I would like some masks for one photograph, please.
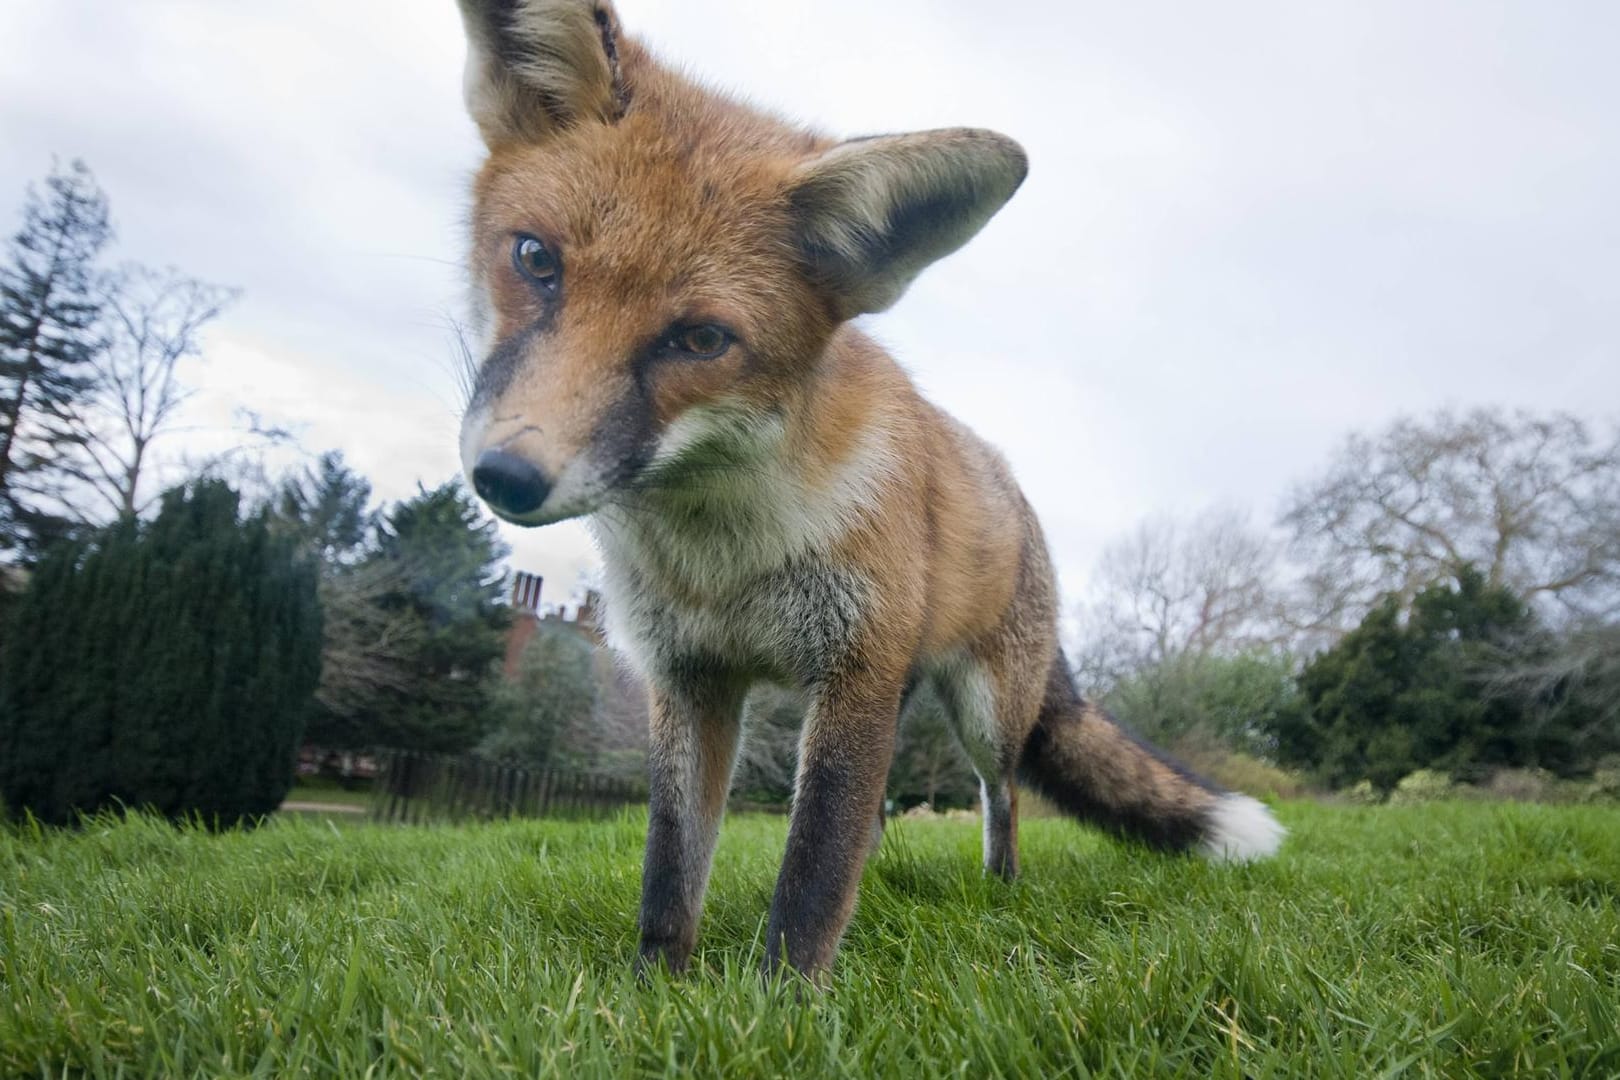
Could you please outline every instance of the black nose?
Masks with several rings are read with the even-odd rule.
[[[478,495],[493,508],[509,515],[522,515],[537,509],[545,500],[551,486],[541,471],[523,458],[498,450],[486,450],[481,453],[472,472],[473,485]]]

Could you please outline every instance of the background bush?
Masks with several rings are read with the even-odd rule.
[[[41,563],[11,612],[0,666],[0,790],[12,812],[27,810],[46,822],[70,822],[76,813],[115,804],[148,807],[170,817],[197,814],[208,820],[233,820],[274,810],[292,784],[295,754],[319,674],[321,633],[315,571],[290,541],[272,534],[262,513],[239,521],[239,496],[222,481],[205,481],[165,494],[157,517],[148,523],[125,519],[81,542],[57,547]]]
[[[1529,607],[1509,590],[1491,584],[1472,567],[1463,566],[1452,581],[1438,581],[1418,592],[1405,612],[1397,597],[1390,596],[1331,649],[1315,657],[1298,678],[1310,710],[1276,731],[1278,756],[1281,762],[1314,769],[1326,783],[1339,788],[1367,778],[1382,792],[1391,792],[1402,778],[1421,770],[1437,770],[1465,783],[1482,780],[1499,768],[1546,768],[1563,777],[1591,770],[1586,754],[1604,744],[1578,710],[1552,709],[1521,694],[1490,692],[1495,672],[1523,662],[1537,646],[1537,622]]]
[[[1293,661],[1286,653],[1257,649],[1231,655],[1181,654],[1137,670],[1118,680],[1102,695],[1102,702],[1119,721],[1159,745],[1193,750],[1218,746],[1252,758],[1269,758],[1275,750],[1276,732],[1296,723],[1305,706],[1295,680]]]

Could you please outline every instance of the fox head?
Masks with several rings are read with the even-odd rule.
[[[923,267],[965,244],[1011,196],[1026,174],[1025,156],[1016,143],[991,131],[956,129],[836,141],[788,125],[700,88],[661,66],[622,32],[613,9],[599,0],[459,0],[468,39],[465,100],[490,153],[475,181],[471,226],[472,327],[483,350],[461,433],[462,460],[476,490],[499,516],[519,524],[539,525],[591,512],[696,449],[706,427],[694,418],[771,415],[811,391],[829,343],[845,320],[892,306]]]

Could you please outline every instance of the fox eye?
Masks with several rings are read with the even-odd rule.
[[[714,359],[725,353],[734,341],[734,336],[725,328],[711,324],[700,324],[675,328],[666,340],[665,345],[668,350],[695,359]]]
[[[560,262],[543,242],[531,235],[519,234],[515,239],[513,249],[513,262],[520,275],[550,291],[555,291],[560,277]]]

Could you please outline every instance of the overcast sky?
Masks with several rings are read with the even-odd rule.
[[[1267,523],[1288,486],[1317,469],[1346,432],[1379,427],[1398,414],[1487,403],[1569,411],[1603,422],[1620,412],[1620,5],[1605,2],[1377,0],[983,4],[825,0],[623,0],[625,29],[713,84],[842,135],[956,125],[992,126],[1022,141],[1032,160],[1029,182],[974,243],[925,274],[893,311],[867,321],[933,398],[1005,451],[1045,523],[1068,595],[1077,597],[1102,546],[1149,514],[1187,515],[1214,504],[1239,504]],[[0,223],[13,232],[25,184],[48,173],[53,156],[85,158],[109,193],[120,236],[115,255],[180,268],[245,292],[206,338],[207,361],[189,369],[196,425],[224,425],[243,404],[295,429],[310,452],[336,447],[391,500],[454,475],[459,398],[447,326],[460,312],[464,192],[482,151],[460,102],[463,41],[453,0],[7,0],[0,4]],[[555,601],[595,559],[582,527],[568,524],[527,532],[503,526],[518,567],[545,573]]]

